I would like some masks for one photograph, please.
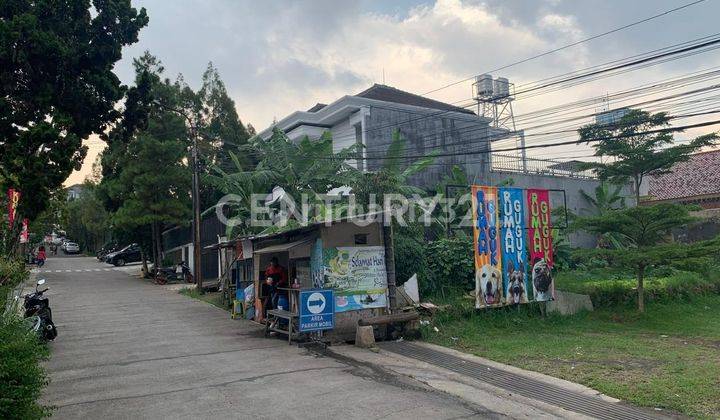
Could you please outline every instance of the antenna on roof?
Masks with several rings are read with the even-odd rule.
[[[385,70],[383,66],[382,71],[382,84],[385,85]]]

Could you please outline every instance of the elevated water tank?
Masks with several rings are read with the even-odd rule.
[[[502,98],[510,96],[509,87],[509,80],[503,77],[499,77],[494,80],[493,96],[497,98]]]
[[[491,75],[487,74],[483,74],[475,77],[477,97],[488,97],[493,95],[493,80]]]

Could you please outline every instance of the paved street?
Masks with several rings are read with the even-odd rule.
[[[113,269],[92,257],[51,257],[38,275],[48,280],[49,295],[59,336],[52,344],[52,357],[48,364],[52,379],[43,401],[56,406],[55,418],[291,418],[434,419],[500,417],[482,407],[465,403],[446,394],[429,390],[416,382],[362,365],[318,356],[278,339],[265,339],[258,328],[249,322],[231,320],[226,312],[131,276],[131,269]]]

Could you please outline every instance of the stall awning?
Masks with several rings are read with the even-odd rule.
[[[313,241],[315,238],[307,238],[302,240],[298,241],[279,244],[273,245],[260,249],[253,250],[255,254],[262,254],[282,252],[288,251],[290,249]]]

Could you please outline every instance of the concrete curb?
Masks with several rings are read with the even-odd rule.
[[[563,418],[586,419],[591,418],[550,404],[513,393],[505,389],[496,387],[480,380],[467,376],[399,354],[375,348],[369,350],[356,347],[343,345],[331,347],[330,351],[344,357],[363,363],[371,364],[388,371],[414,379],[432,388],[455,396],[470,403],[480,405],[490,410],[515,418]],[[535,372],[525,370],[436,345],[419,342],[413,342],[426,348],[466,360],[484,364],[517,375],[554,385],[572,392],[595,397],[611,403],[617,403],[621,401],[605,395],[595,390],[579,384]],[[527,409],[518,410],[518,403]]]

